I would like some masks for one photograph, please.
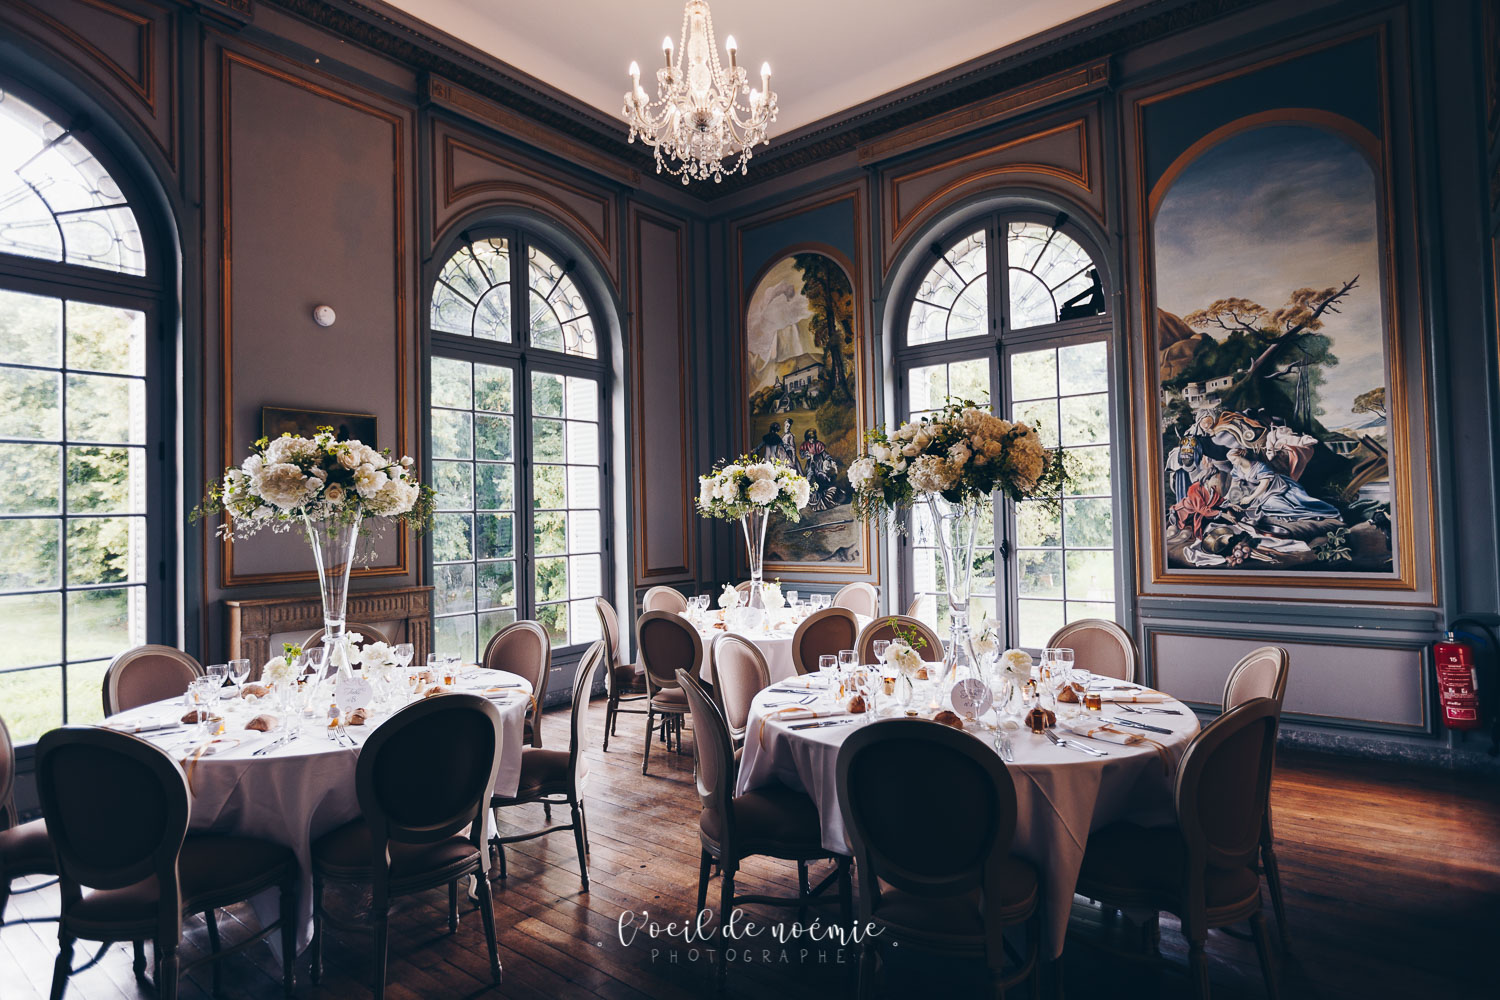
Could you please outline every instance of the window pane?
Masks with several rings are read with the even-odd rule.
[[[104,717],[101,695],[103,680],[111,660],[101,659],[86,663],[69,663],[67,670],[67,723],[74,725],[88,725],[101,723]]]
[[[69,301],[66,307],[66,364],[67,368],[141,376],[146,372],[146,317],[142,311]]]
[[[528,280],[530,287],[530,341],[535,346],[590,358],[599,356],[594,327],[581,291],[565,268],[536,246],[529,246],[528,251]]]
[[[471,385],[473,366],[469,363],[435,356],[432,360],[431,379],[431,401],[434,406],[468,409],[472,404],[473,396]]]
[[[10,363],[47,366],[61,366],[62,302],[57,298],[0,289],[0,358]],[[0,225],[4,225],[5,213],[0,210]],[[0,246],[5,241],[0,236]]]
[[[0,520],[0,552],[5,554],[0,563],[0,591],[29,590],[58,586],[60,582],[60,560],[59,537],[62,521],[56,518]]]
[[[1020,599],[1018,603],[1018,637],[1021,646],[1034,649],[1044,648],[1050,638],[1065,622],[1064,604],[1060,601]]]
[[[477,363],[474,367],[474,405],[476,409],[496,412],[509,413],[513,410],[512,396],[513,392],[511,369]]]
[[[476,413],[474,420],[476,439],[476,457],[483,460],[508,461],[513,458],[512,417]]]
[[[5,469],[5,475],[0,476],[0,513],[13,514],[57,513],[59,508],[62,467],[62,449],[56,446],[44,445],[0,444],[0,469]]]
[[[62,670],[58,668],[0,672],[0,705],[5,705],[5,720],[12,740],[17,744],[31,742],[63,723],[62,696]],[[98,689],[94,700],[100,701]]]
[[[1060,319],[1101,314],[1104,310],[1102,294],[1089,296],[1094,287],[1093,262],[1081,246],[1067,235],[1048,226],[1029,222],[1008,224],[1006,249],[1009,269],[1010,328],[1017,329],[1053,323]],[[1059,315],[1066,306],[1067,316]]]
[[[594,380],[569,376],[566,381],[566,415],[570,420],[597,421],[599,405],[598,396],[598,384]]]
[[[986,235],[982,229],[960,240],[931,266],[921,281],[912,305],[907,332],[907,343],[914,345],[981,335],[989,333]]]
[[[1069,597],[1096,602],[1112,602],[1114,598],[1114,560],[1112,551],[1070,551],[1067,556],[1067,589]]]
[[[474,610],[474,568],[471,563],[434,566],[435,615],[448,615]]]
[[[566,551],[566,541],[567,513],[559,511],[545,511],[534,514],[534,553],[538,555],[548,555],[561,554]]]
[[[477,607],[481,609],[502,608],[514,608],[518,602],[515,587],[515,563],[508,560],[501,561],[482,562],[477,565],[476,592]]]
[[[471,510],[474,501],[473,484],[473,466],[467,462],[435,461],[433,465],[434,471],[434,487],[437,491],[437,508],[441,510]]]
[[[1108,356],[1106,343],[1100,341],[1063,347],[1058,352],[1061,375],[1061,390],[1063,394],[1073,394],[1108,391]]]
[[[507,241],[499,237],[465,244],[446,263],[435,284],[430,314],[430,324],[433,331],[463,336],[473,336],[505,342],[512,340],[510,329],[509,253]]]
[[[1104,393],[1063,398],[1060,402],[1061,439],[1065,447],[1109,442],[1108,395]]]
[[[1058,374],[1057,353],[1051,350],[1021,352],[1011,357],[1011,394],[1013,400],[1029,400],[1055,397],[1058,393]]]
[[[560,462],[564,460],[563,433],[563,424],[560,420],[534,419],[532,423],[532,444],[533,448],[532,459],[539,462]]]
[[[531,377],[532,387],[531,409],[533,414],[544,416],[563,416],[563,400],[564,380],[562,376],[543,372],[533,372]]]
[[[433,557],[435,562],[444,562],[471,559],[473,547],[473,520],[470,514],[439,513],[435,515],[433,534]]]
[[[67,576],[69,585],[93,585],[111,583],[143,582],[145,562],[144,539],[144,519],[140,517],[70,518],[67,529]],[[70,634],[75,630],[75,623],[70,622]]]
[[[473,457],[473,430],[471,414],[461,411],[433,409],[431,418],[433,454],[435,458],[447,458],[468,459]]]
[[[478,649],[482,652],[496,633],[506,626],[517,620],[517,615],[514,609],[482,612],[478,615]]]
[[[1113,543],[1111,502],[1107,499],[1088,499],[1074,500],[1064,500],[1064,543],[1069,546],[1111,547]]]
[[[57,372],[0,367],[0,398],[6,402],[0,409],[0,437],[57,441],[61,439],[61,378]]]
[[[61,593],[56,592],[39,594],[0,596],[0,622],[6,622],[7,640],[0,647],[0,669],[58,662],[62,659]],[[6,718],[9,723],[10,712],[7,706]],[[0,704],[9,705],[0,698]]]
[[[67,595],[67,655],[69,660],[77,660],[112,657],[122,651],[145,642],[145,591],[143,586],[102,590],[70,591]]]
[[[565,467],[556,465],[541,465],[533,467],[533,506],[538,509],[551,509],[567,507],[567,499],[565,487]]]
[[[120,443],[143,443],[145,436],[144,381],[139,379],[102,376],[69,374],[66,378],[66,430],[69,440]]]
[[[1026,597],[1063,597],[1062,555],[1061,551],[1031,550],[1021,549],[1018,553],[1018,577],[1019,595]]]
[[[480,463],[475,466],[476,477],[475,488],[477,510],[495,510],[514,509],[513,489],[513,466],[508,464]]]
[[[555,647],[569,644],[569,617],[567,604],[543,605],[537,609],[536,619],[548,632],[551,643]]]
[[[536,595],[537,601],[554,601],[568,599],[568,583],[567,562],[565,558],[558,558],[535,559]]]
[[[510,558],[514,556],[514,514],[479,514],[475,516],[478,524],[478,538],[474,557],[481,559]]]
[[[439,654],[458,657],[462,662],[477,662],[476,637],[476,624],[474,614],[451,617],[434,618],[434,650]]]
[[[146,457],[144,449],[136,447],[76,446],[67,448],[67,504],[69,513],[146,513]]]

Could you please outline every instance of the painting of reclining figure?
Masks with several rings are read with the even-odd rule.
[[[1361,138],[1321,124],[1275,123],[1235,132],[1200,151],[1164,180],[1153,221],[1163,500],[1162,522],[1167,569],[1391,574],[1393,533],[1389,415],[1390,360],[1377,174]]]

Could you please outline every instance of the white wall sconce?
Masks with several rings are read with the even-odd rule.
[[[325,328],[334,325],[336,318],[336,314],[332,307],[322,304],[315,307],[312,312],[313,318],[318,325]]]

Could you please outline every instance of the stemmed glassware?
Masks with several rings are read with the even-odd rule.
[[[237,695],[243,693],[243,689],[248,680],[251,669],[251,661],[247,658],[236,658],[228,661],[227,666],[228,674],[231,681],[235,685]]]

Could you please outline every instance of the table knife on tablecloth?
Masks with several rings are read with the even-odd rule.
[[[1108,721],[1113,724],[1120,725],[1160,734],[1171,735],[1173,730],[1166,728],[1151,725],[1127,719],[1119,718],[1113,718]]]

